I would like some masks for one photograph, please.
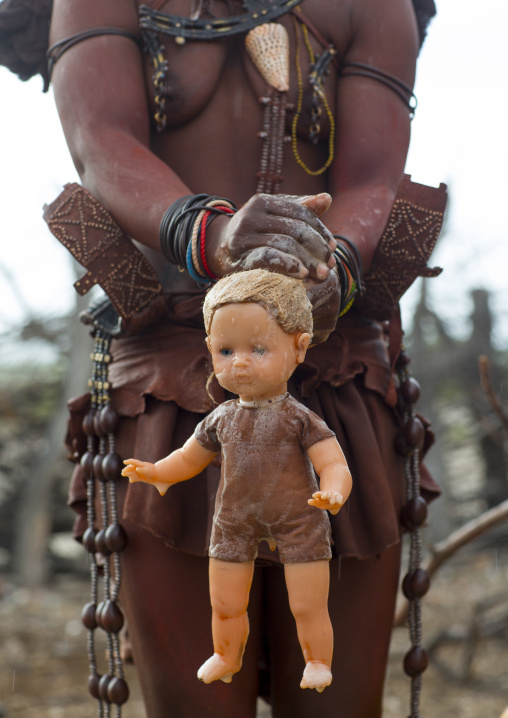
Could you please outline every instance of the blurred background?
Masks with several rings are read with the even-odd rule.
[[[91,340],[76,318],[84,307],[71,286],[82,271],[74,266],[68,252],[50,235],[42,219],[42,205],[55,199],[64,184],[78,179],[66,149],[51,92],[43,96],[40,77],[24,83],[0,67],[0,238],[0,683],[0,716],[94,716],[95,707],[86,690],[85,631],[80,622],[81,605],[88,601],[85,552],[70,539],[72,516],[65,503],[71,467],[62,448],[66,417],[66,398],[85,391]],[[508,144],[505,131],[508,102],[506,98],[508,7],[502,0],[437,0],[438,14],[432,23],[420,59],[415,93],[419,99],[406,171],[418,182],[436,186],[445,181],[450,191],[444,229],[430,263],[445,268],[440,278],[416,282],[404,298],[402,307],[412,371],[423,387],[418,409],[431,420],[439,439],[427,462],[442,488],[444,496],[432,506],[425,540],[427,553],[446,548],[453,533],[492,510],[504,518],[508,496],[508,233],[506,228]],[[508,702],[508,524],[494,513],[491,527],[457,551],[441,567],[425,600],[424,635],[432,663],[424,678],[422,714],[452,718],[498,718]],[[396,718],[408,715],[408,683],[400,664],[409,642],[404,628],[395,628],[385,703],[385,717]],[[142,718],[143,712],[133,674],[129,676],[135,692],[125,711],[126,718]]]

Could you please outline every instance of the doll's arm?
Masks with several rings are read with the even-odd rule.
[[[320,491],[314,493],[312,499],[308,500],[309,505],[328,511],[336,515],[349,496],[352,486],[352,478],[345,458],[340,446],[334,437],[330,437],[314,444],[306,450],[313,465],[320,478]]]
[[[162,496],[171,485],[192,478],[208,466],[218,453],[204,448],[193,435],[187,441],[182,448],[176,450],[168,456],[154,464],[133,459],[129,459],[123,462],[127,465],[122,471],[122,475],[128,477],[130,482],[140,481],[154,485]]]

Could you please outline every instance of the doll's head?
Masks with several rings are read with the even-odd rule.
[[[207,345],[211,353],[216,377],[223,387],[247,400],[267,399],[286,392],[288,380],[298,364],[302,362],[311,339],[312,323],[311,305],[301,281],[263,270],[251,270],[230,275],[219,281],[206,296],[203,310],[207,337]]]

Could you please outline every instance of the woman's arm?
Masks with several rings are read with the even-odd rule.
[[[54,67],[53,80],[56,101],[69,148],[83,184],[110,212],[128,235],[155,249],[159,249],[159,226],[164,212],[176,199],[192,192],[170,167],[150,151],[150,126],[142,55],[136,44],[125,37],[103,35],[80,42],[63,54]],[[252,266],[268,266],[285,273],[322,279],[329,272],[325,264],[330,263],[330,235],[313,212],[292,199],[268,198],[248,204],[239,214],[231,232],[229,220],[221,217],[213,222],[207,235],[207,253],[211,267],[218,275],[244,268],[246,257],[254,250],[262,248]],[[118,27],[139,35],[137,12],[133,0],[55,0],[51,29],[50,42],[55,43],[75,33],[94,27]],[[194,56],[206,63],[205,49],[195,48]],[[205,157],[189,157],[189,162],[204,162]],[[221,167],[216,167],[219,188]]]
[[[404,168],[410,137],[410,115],[402,100],[389,87],[368,77],[351,76],[339,78],[336,113],[336,153],[329,177],[329,190],[334,199],[330,210],[323,219],[332,232],[344,235],[356,244],[363,257],[364,269],[368,269],[378,242],[387,221]],[[352,41],[342,63],[361,62],[386,72],[412,87],[414,80],[418,43],[417,27],[411,0],[355,0],[351,4]]]
[[[127,234],[154,248],[159,248],[158,234],[161,217],[169,205],[180,196],[189,193],[188,189],[168,166],[149,150],[150,133],[148,109],[141,51],[133,41],[119,36],[102,35],[84,40],[63,54],[54,67],[52,78],[56,102],[69,149],[83,184],[112,214]],[[51,44],[78,32],[94,27],[118,27],[139,35],[136,6],[131,0],[55,0],[50,33]]]

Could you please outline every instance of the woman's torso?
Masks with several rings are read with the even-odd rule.
[[[165,81],[166,129],[159,133],[153,120],[157,107],[154,100],[153,69],[149,55],[144,56],[147,92],[152,122],[151,150],[172,168],[194,194],[200,192],[228,197],[238,205],[244,204],[255,192],[263,141],[257,135],[262,130],[263,109],[259,99],[266,94],[267,84],[253,64],[244,47],[245,37],[243,33],[216,41],[188,41],[183,45],[177,44],[173,38],[159,33],[157,37],[168,63]],[[290,87],[287,100],[296,108],[298,95],[296,44],[299,43],[298,61],[302,79],[302,109],[297,129],[299,155],[310,168],[317,169],[326,162],[329,150],[328,143],[330,124],[325,109],[321,108],[319,143],[313,144],[308,140],[311,123],[312,89],[309,82],[310,58],[301,23],[296,31],[294,18],[298,12],[282,16],[278,21],[287,29],[290,43]],[[348,1],[322,0],[318,3],[303,2],[301,8],[325,41],[336,49],[338,58],[344,53],[349,41]],[[310,176],[298,164],[293,153],[292,142],[284,144],[282,193],[303,195],[327,191],[326,173],[316,177]],[[192,285],[192,280],[167,264],[157,252],[149,251],[139,245],[158,271],[166,286],[181,290]],[[160,7],[161,12],[188,17],[196,4],[186,0],[171,0]],[[337,69],[331,64],[323,80],[329,106],[333,112],[336,101]],[[228,3],[217,0],[211,3],[211,9],[216,16],[244,12],[240,3]],[[313,52],[318,55],[326,49],[309,31],[307,35]],[[286,132],[289,138],[295,110],[288,110],[286,120]]]

